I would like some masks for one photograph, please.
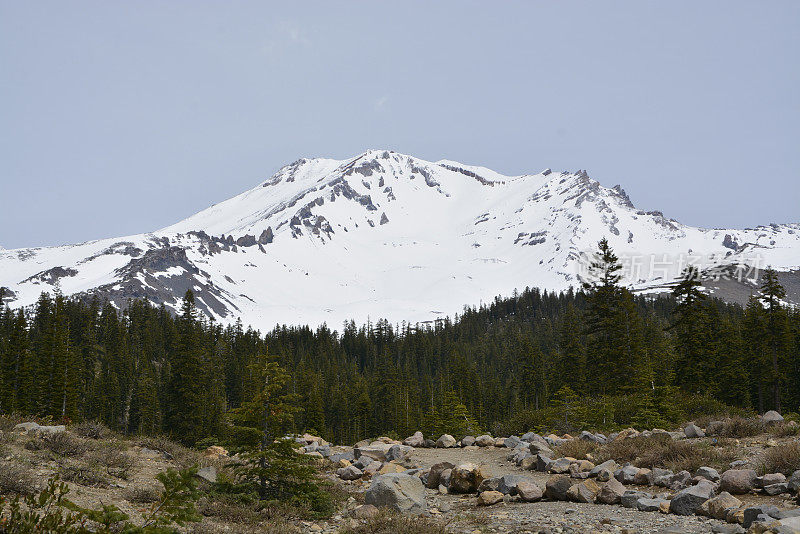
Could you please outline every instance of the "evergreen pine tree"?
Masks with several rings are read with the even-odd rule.
[[[785,290],[778,280],[776,271],[768,267],[764,272],[760,298],[765,307],[767,319],[766,330],[771,358],[771,370],[773,401],[776,411],[782,411],[781,394],[781,383],[783,379],[780,362],[785,332],[785,317],[782,302],[786,295]]]

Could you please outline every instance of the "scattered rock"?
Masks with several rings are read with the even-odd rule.
[[[786,477],[781,473],[772,473],[770,474],[766,474],[755,479],[755,486],[761,488],[771,485],[786,482]]]
[[[725,471],[721,476],[720,483],[720,491],[726,491],[734,495],[745,494],[749,492],[753,489],[757,475],[755,471],[751,469],[744,469],[742,470],[733,469]]]
[[[569,477],[562,475],[553,475],[547,480],[545,490],[545,496],[549,498],[549,499],[561,501],[567,500],[567,492],[573,483]]]
[[[499,477],[497,491],[509,495],[515,495],[517,492],[517,485],[521,482],[529,480],[522,475],[511,474],[507,474]]]
[[[713,482],[718,482],[720,479],[720,475],[717,470],[710,467],[699,467],[695,473],[696,476],[699,476]]]
[[[705,432],[701,428],[694,424],[690,423],[682,430],[687,438],[700,438],[705,437]]]
[[[494,438],[489,435],[482,435],[477,437],[475,441],[475,445],[482,447],[493,446],[495,442]]]
[[[352,516],[358,519],[369,519],[374,517],[378,515],[379,511],[377,507],[371,504],[364,504],[356,507],[352,512]]]
[[[422,432],[418,431],[413,434],[413,435],[408,437],[403,440],[403,444],[407,446],[414,447],[423,447],[425,443],[425,440]]]
[[[557,474],[562,474],[567,473],[572,462],[566,458],[559,458],[553,462],[549,467],[550,473]]]
[[[448,488],[451,493],[468,493],[475,492],[482,481],[488,478],[485,468],[471,463],[466,463],[453,468],[450,477]]]
[[[761,420],[766,424],[776,423],[783,422],[784,418],[777,411],[771,410],[765,413],[761,416]]]
[[[473,436],[465,436],[461,441],[461,445],[462,447],[466,447],[475,445],[475,437]]]
[[[626,490],[622,495],[620,499],[620,503],[623,507],[628,508],[636,508],[637,502],[639,499],[646,498],[653,498],[650,494],[645,492],[634,490]]]
[[[201,468],[197,471],[196,476],[208,482],[212,483],[216,483],[217,479],[217,472],[215,467],[211,466],[207,467]]]
[[[614,478],[610,478],[602,487],[597,497],[598,502],[606,504],[616,504],[620,503],[622,495],[626,492],[624,485]]]
[[[478,505],[483,506],[488,506],[493,505],[502,501],[503,499],[503,493],[496,491],[484,491],[479,494],[478,499]]]
[[[365,503],[373,505],[379,508],[386,507],[402,513],[420,514],[427,510],[427,505],[425,500],[424,487],[421,480],[417,477],[401,473],[377,475],[373,480],[369,488],[365,493]]]
[[[573,485],[567,490],[566,495],[570,501],[586,503],[594,503],[597,496],[600,492],[601,488],[591,479],[586,480],[586,481]]]
[[[344,480],[354,480],[359,479],[363,476],[363,472],[357,467],[352,465],[338,469],[336,473],[338,477]]]
[[[635,505],[635,509],[645,512],[659,512],[661,508],[664,503],[670,503],[667,500],[659,498],[647,498],[643,497],[638,499]]]
[[[440,436],[436,443],[436,448],[451,448],[456,446],[456,441],[454,437],[448,434],[443,434],[445,435]]]
[[[440,484],[441,473],[446,470],[450,470],[456,466],[449,462],[440,462],[433,465],[430,469],[425,480],[425,487],[432,489],[436,489]]]
[[[680,515],[692,515],[700,508],[702,504],[713,496],[714,492],[714,487],[712,483],[708,482],[701,482],[693,486],[680,491],[674,496],[670,502],[670,512]]]
[[[633,483],[637,485],[650,485],[651,483],[652,473],[651,469],[643,468],[638,470],[634,476]]]
[[[526,502],[535,502],[540,500],[543,496],[543,491],[537,484],[529,480],[524,480],[517,483],[516,488],[518,496],[519,494],[520,499]]]
[[[722,520],[726,520],[729,509],[738,509],[742,505],[741,501],[726,491],[719,494],[719,495],[708,500],[699,508],[700,512],[709,517]]]

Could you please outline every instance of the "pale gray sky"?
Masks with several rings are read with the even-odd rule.
[[[657,209],[689,225],[742,227],[800,219],[800,1],[612,2],[302,2],[235,1],[33,2],[0,1],[0,244],[6,248],[68,243],[155,230],[256,185],[282,165],[301,157],[347,157],[371,148],[386,148],[432,160],[448,158],[508,173],[584,169],[608,187],[620,182],[640,209]]]

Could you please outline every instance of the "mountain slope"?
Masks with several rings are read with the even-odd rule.
[[[627,265],[627,282],[636,290],[659,291],[678,274],[687,261],[698,261],[707,273],[723,273],[740,263],[747,266],[743,282],[722,279],[707,286],[721,296],[742,301],[752,290],[756,273],[749,267],[771,265],[785,272],[791,300],[800,300],[795,283],[800,265],[800,224],[773,225],[744,230],[709,230],[685,226],[658,213],[638,211],[620,187],[605,188],[581,171],[574,173],[543,172],[521,176],[504,176],[488,169],[449,161],[429,162],[389,151],[370,151],[348,160],[303,159],[286,166],[263,184],[156,232],[67,246],[0,251],[0,286],[6,286],[4,299],[14,307],[33,304],[41,292],[59,287],[65,294],[100,295],[122,308],[128,298],[144,298],[176,308],[185,290],[194,289],[201,309],[217,320],[230,321],[241,316],[243,323],[266,329],[278,323],[328,323],[335,327],[347,319],[387,318],[393,321],[424,321],[459,312],[465,304],[472,305],[526,286],[560,290],[579,285],[586,256],[604,235]]]

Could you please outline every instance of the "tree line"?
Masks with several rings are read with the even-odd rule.
[[[698,410],[797,411],[800,406],[800,310],[784,305],[785,294],[773,270],[766,270],[759,293],[744,307],[709,298],[699,291],[698,273],[688,268],[670,296],[636,296],[620,285],[619,261],[604,239],[592,265],[593,279],[578,290],[558,293],[529,288],[479,307],[466,308],[458,317],[421,324],[391,324],[384,320],[359,326],[350,320],[337,331],[327,327],[279,326],[264,334],[240,324],[222,325],[200,315],[188,291],[178,314],[142,301],[131,301],[123,311],[97,299],[88,301],[43,293],[31,310],[0,309],[0,412],[33,414],[58,420],[98,420],[122,433],[168,434],[188,444],[212,443],[229,436],[238,415],[264,391],[264,369],[273,364],[283,370],[282,392],[298,410],[285,431],[313,431],[342,444],[381,434],[403,436],[422,429],[428,436],[444,432],[522,432],[538,426],[559,426],[565,406],[580,402],[592,405],[584,424],[610,427],[634,424],[648,426],[672,424]]]

